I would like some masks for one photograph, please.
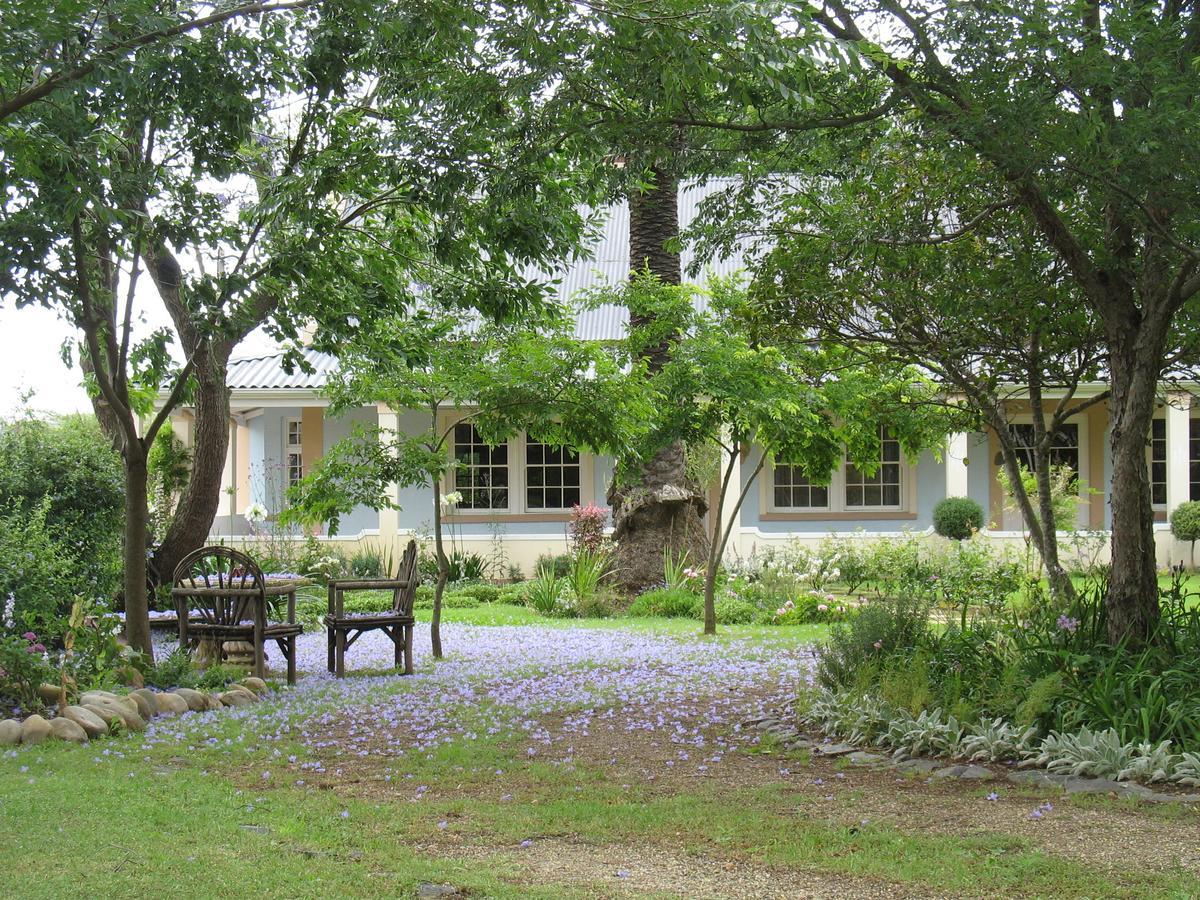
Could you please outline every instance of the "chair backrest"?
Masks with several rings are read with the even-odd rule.
[[[415,598],[415,592],[419,582],[419,575],[417,565],[417,545],[415,540],[410,540],[403,555],[397,577],[407,583],[404,587],[395,589],[393,600],[393,612],[402,615],[412,615]]]
[[[223,546],[207,546],[194,551],[181,560],[174,572],[172,593],[182,622],[194,612],[205,624],[220,625],[232,625],[251,620],[253,616],[253,601],[257,598],[265,603],[265,578],[259,566],[245,553]]]

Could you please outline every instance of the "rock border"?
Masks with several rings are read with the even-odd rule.
[[[779,715],[767,715],[740,722],[742,728],[757,730],[778,740],[788,750],[808,750],[815,756],[826,758],[842,758],[852,765],[922,774],[932,778],[984,782],[1003,780],[1016,785],[1062,789],[1066,794],[1114,794],[1119,797],[1132,797],[1142,802],[1200,804],[1200,794],[1181,794],[1156,791],[1140,783],[1060,774],[1038,769],[1020,769],[1001,774],[986,765],[951,762],[944,759],[914,757],[901,759],[816,735],[804,733]]]
[[[204,692],[182,687],[163,692],[140,688],[121,695],[101,690],[84,691],[76,702],[61,709],[51,719],[35,713],[21,721],[10,719],[0,721],[0,747],[34,746],[51,739],[69,743],[84,744],[100,737],[144,730],[149,720],[155,717],[180,715],[246,706],[259,701],[273,689],[264,680],[251,676],[229,685],[224,691]],[[42,696],[58,696],[58,686],[43,685]]]

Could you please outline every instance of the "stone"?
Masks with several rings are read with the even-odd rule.
[[[214,693],[210,694],[205,694],[206,709],[211,711],[223,709],[224,705],[221,700],[219,694]]]
[[[929,774],[943,767],[941,762],[936,760],[916,758],[899,761],[894,767],[901,771],[912,772],[923,774]]]
[[[261,696],[269,691],[267,683],[262,679],[252,676],[243,679],[241,684],[249,689],[254,693]]]
[[[206,695],[198,691],[192,689],[180,687],[175,689],[171,693],[175,696],[182,698],[185,702],[188,708],[193,711],[203,711],[207,709],[208,705]]]
[[[21,743],[28,745],[39,744],[52,735],[50,723],[40,715],[34,713],[21,724]]]
[[[128,664],[115,671],[114,675],[119,679],[121,683],[125,684],[132,688],[139,689],[143,688],[145,685],[143,674],[133,665]]]
[[[160,715],[177,715],[185,713],[189,711],[189,704],[184,698],[172,693],[160,693],[156,695],[156,704]]]
[[[419,885],[417,898],[460,897],[463,895],[459,889],[451,885],[427,883],[423,883]]]
[[[133,731],[143,731],[146,725],[145,721],[136,710],[131,708],[132,704],[128,704],[112,701],[105,703],[83,703],[84,708],[100,716],[105,721],[110,723],[115,719],[119,720],[124,728]]]
[[[89,690],[81,695],[78,705],[85,706],[89,703],[102,702],[114,702],[120,700],[119,696],[106,691],[96,690]]]
[[[862,751],[858,751],[848,754],[845,758],[850,764],[857,765],[875,766],[886,763],[886,757],[879,754]]]
[[[957,777],[966,780],[993,780],[996,776],[992,770],[984,766],[971,764],[964,767]]]
[[[51,730],[54,736],[61,740],[82,744],[88,742],[89,736],[81,726],[71,719],[64,716],[58,716],[50,721]]]
[[[59,712],[60,717],[65,717],[79,725],[91,739],[107,734],[108,728],[106,721],[94,713],[81,706],[68,706]]]
[[[157,712],[156,704],[153,699],[153,693],[144,688],[135,691],[121,699],[125,702],[133,702],[139,715],[147,721],[155,716]],[[149,697],[145,696],[149,693]]]
[[[223,705],[229,707],[239,707],[251,705],[254,701],[249,696],[248,692],[237,690],[230,690],[220,694],[220,700]]]
[[[237,691],[244,694],[249,698],[251,702],[258,702],[259,698],[257,694],[240,684],[235,683],[227,686],[227,692]]]
[[[1108,779],[1096,778],[1068,777],[1062,786],[1069,794],[1097,794],[1112,793],[1123,794],[1130,793],[1126,784]]]
[[[1052,773],[1040,770],[1024,770],[1011,772],[1007,776],[1007,780],[1012,783],[1037,787],[1061,787],[1070,776]]]
[[[938,769],[932,772],[933,777],[940,778],[955,778],[959,777],[960,773],[965,770],[966,766],[960,765],[953,765]]]
[[[130,696],[139,697],[144,700],[149,707],[149,716],[147,716],[145,711],[142,711],[143,717],[148,718],[159,713],[157,701],[157,694],[153,691],[144,687],[131,691]]]
[[[20,743],[22,730],[21,723],[11,719],[0,721],[0,746],[13,745]]]
[[[806,738],[798,738],[788,742],[785,745],[788,750],[808,750],[814,747],[814,742]]]
[[[51,706],[59,702],[61,689],[60,685],[45,683],[38,687],[37,692],[39,697],[44,704]]]
[[[856,752],[856,748],[852,745],[837,743],[820,744],[813,747],[813,752],[818,755],[826,757],[833,757],[844,756]]]

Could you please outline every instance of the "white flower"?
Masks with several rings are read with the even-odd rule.
[[[443,495],[440,497],[440,504],[443,509],[449,509],[461,504],[463,497],[462,493],[458,491],[454,491]]]
[[[269,514],[267,509],[261,504],[256,502],[249,505],[245,511],[244,516],[247,521],[252,524],[260,523],[266,520]]]

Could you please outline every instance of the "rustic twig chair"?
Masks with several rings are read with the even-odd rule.
[[[407,546],[396,578],[356,580],[330,580],[328,587],[328,612],[325,618],[327,633],[327,663],[329,671],[339,677],[345,676],[345,653],[363,633],[381,629],[394,643],[394,663],[399,669],[403,654],[404,675],[413,674],[413,631],[415,623],[413,608],[419,577],[417,570],[417,545],[411,540]],[[362,614],[347,614],[344,609],[344,593],[349,590],[389,590],[394,591],[391,611]]]
[[[207,546],[194,551],[181,561],[174,571],[172,593],[178,617],[180,646],[191,649],[207,641],[214,648],[218,658],[223,659],[225,642],[241,641],[251,644],[254,650],[253,670],[256,677],[265,677],[265,641],[275,640],[286,660],[288,684],[294,684],[296,677],[296,639],[304,630],[295,620],[295,590],[279,592],[287,594],[287,617],[285,622],[268,622],[267,582],[259,566],[246,554],[225,546]]]

